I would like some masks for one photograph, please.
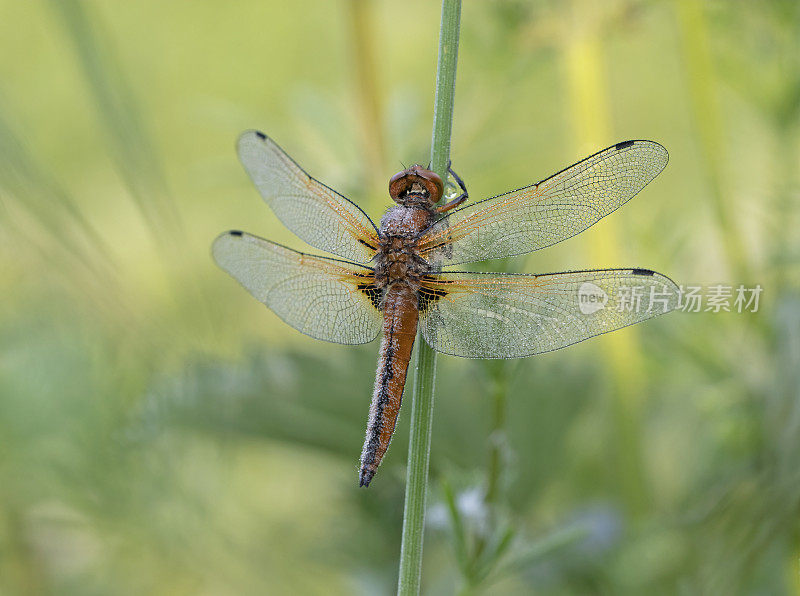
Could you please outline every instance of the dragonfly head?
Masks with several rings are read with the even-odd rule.
[[[389,181],[389,192],[392,199],[399,204],[406,206],[420,206],[431,207],[437,203],[443,194],[443,183],[441,178],[434,172],[426,169],[419,165],[414,165],[394,175]]]

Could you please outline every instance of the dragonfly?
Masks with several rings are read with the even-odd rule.
[[[333,257],[303,253],[237,229],[222,233],[213,243],[212,254],[217,264],[291,327],[316,339],[343,344],[368,344],[382,334],[376,375],[359,469],[359,486],[369,486],[389,446],[399,413],[408,369],[417,332],[437,352],[468,358],[518,358],[552,351],[675,310],[680,299],[677,285],[665,275],[644,268],[602,269],[540,274],[481,273],[451,269],[462,264],[531,253],[576,235],[626,203],[663,170],[669,158],[665,148],[652,140],[631,140],[612,145],[535,184],[469,204],[465,183],[448,167],[448,186],[462,191],[445,196],[445,183],[437,173],[416,164],[392,176],[388,192],[394,203],[376,224],[352,201],[306,173],[277,143],[259,131],[247,131],[238,139],[237,153],[248,175],[279,220],[300,239]]]

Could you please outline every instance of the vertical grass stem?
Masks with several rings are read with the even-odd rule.
[[[420,588],[425,515],[435,380],[436,354],[421,336],[417,338],[416,369],[412,406],[406,489],[398,585],[398,595],[418,595]],[[461,7],[461,0],[443,0],[439,46],[431,156],[431,168],[446,180],[450,149]]]

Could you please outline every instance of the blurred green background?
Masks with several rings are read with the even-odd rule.
[[[286,326],[211,263],[209,244],[222,229],[238,228],[303,249],[265,206],[238,163],[232,146],[240,131],[259,127],[274,138],[313,175],[353,198],[376,220],[387,205],[386,180],[405,163],[428,160],[439,15],[439,2],[347,1],[133,2],[2,0],[0,9],[0,594],[381,594],[395,591],[410,399],[406,401],[393,445],[370,490],[357,489],[357,467],[374,373],[377,346],[345,347],[313,341]],[[800,208],[800,14],[797,2],[693,1],[540,2],[471,0],[463,8],[452,159],[475,200],[531,183],[605,146],[630,138],[656,139],[671,151],[669,167],[630,204],[571,241],[529,256],[485,266],[530,272],[616,266],[653,267],[685,285],[761,285],[764,289],[758,313],[676,313],[541,357],[504,363],[439,358],[423,586],[426,594],[800,594]]]

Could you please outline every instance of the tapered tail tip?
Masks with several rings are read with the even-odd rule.
[[[359,471],[359,487],[368,487],[375,473],[375,471],[364,468]]]

